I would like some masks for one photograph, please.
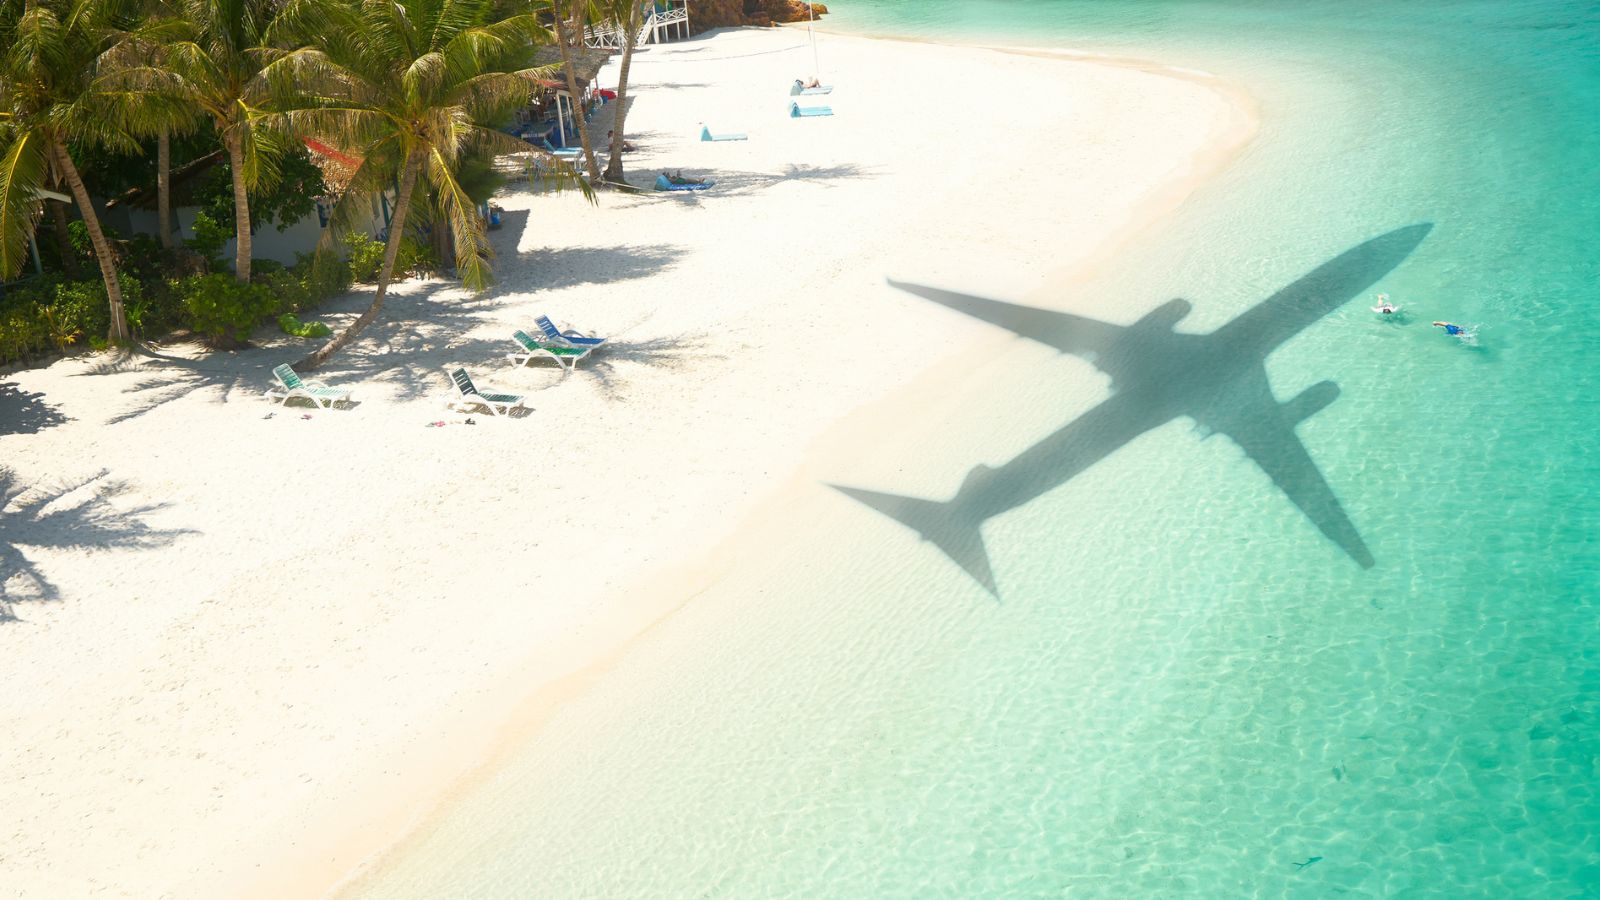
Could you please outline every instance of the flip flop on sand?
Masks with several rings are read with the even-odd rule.
[[[425,427],[441,427],[445,426],[445,422],[441,420],[428,423]]]
[[[314,417],[309,413],[307,414],[303,414],[301,417],[302,420],[308,420]]]
[[[270,419],[275,416],[275,412],[269,412],[261,418],[266,419]]]

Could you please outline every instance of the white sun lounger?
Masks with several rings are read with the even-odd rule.
[[[552,359],[567,372],[574,371],[577,362],[593,352],[593,347],[576,347],[569,344],[540,343],[523,331],[519,329],[513,333],[512,339],[519,349],[507,355],[507,359],[518,366],[526,366],[535,358],[547,358]]]
[[[451,372],[450,376],[458,396],[448,404],[453,408],[478,406],[487,409],[493,414],[499,416],[508,416],[511,410],[524,407],[524,396],[518,395],[479,392],[465,368],[457,368]]]
[[[284,404],[290,399],[297,397],[303,398],[322,408],[331,408],[335,403],[348,402],[353,392],[347,390],[330,388],[320,381],[303,382],[290,365],[284,364],[273,368],[273,374],[281,386],[267,389],[263,395]]]

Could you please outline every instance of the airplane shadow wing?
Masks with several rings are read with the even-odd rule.
[[[1376,561],[1297,434],[1294,426],[1338,397],[1338,387],[1331,382],[1321,382],[1288,403],[1279,403],[1272,395],[1264,369],[1245,377],[1232,393],[1234,409],[1227,415],[1202,415],[1202,423],[1232,439],[1321,532],[1364,568],[1371,568]]]
[[[1228,323],[1215,333],[1219,338],[1240,340],[1263,355],[1357,295],[1380,279],[1410,255],[1433,228],[1430,222],[1393,230],[1356,246],[1311,271]]]
[[[891,286],[1009,330],[1021,336],[1074,355],[1097,356],[1114,343],[1125,329],[1121,326],[1067,313],[997,301],[965,294],[888,279]]]

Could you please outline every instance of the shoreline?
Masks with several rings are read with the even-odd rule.
[[[584,550],[577,564],[585,560],[623,562],[623,568],[610,570],[600,586],[589,589],[597,609],[565,610],[551,624],[555,637],[525,648],[501,647],[485,659],[486,672],[453,676],[468,696],[449,695],[448,707],[430,707],[425,715],[402,724],[399,734],[367,734],[367,748],[354,748],[362,763],[330,764],[324,771],[340,775],[337,781],[311,780],[316,793],[281,801],[245,843],[210,848],[219,855],[211,872],[195,871],[164,886],[179,889],[175,896],[215,893],[220,884],[231,894],[249,897],[319,895],[341,891],[360,883],[432,830],[459,798],[469,793],[558,711],[563,701],[580,693],[612,669],[637,644],[648,639],[732,566],[761,550],[747,545],[746,533],[763,534],[768,524],[780,517],[796,489],[816,483],[807,475],[828,454],[846,453],[863,428],[888,428],[894,420],[909,421],[918,415],[897,398],[929,391],[982,358],[1005,339],[968,326],[952,336],[939,322],[901,326],[898,308],[873,311],[884,330],[906,330],[908,340],[930,342],[931,352],[905,352],[895,359],[914,361],[916,368],[897,368],[890,362],[879,363],[873,396],[851,395],[840,412],[839,401],[823,393],[842,380],[817,386],[818,397],[799,408],[812,436],[797,449],[792,447],[759,478],[724,485],[725,496],[744,498],[737,514],[693,534],[673,532],[642,547],[688,548],[674,563],[648,552],[627,554],[628,539],[618,539],[619,551]],[[1097,229],[1086,247],[1063,268],[1058,261],[1046,271],[1018,265],[996,279],[987,271],[968,274],[954,264],[937,276],[954,282],[991,283],[995,295],[1035,294],[1049,286],[1076,280],[1108,260],[1154,222],[1167,217],[1190,194],[1223,170],[1253,134],[1256,110],[1238,105],[1249,97],[1214,80],[1204,80],[1172,70],[1122,66],[1146,74],[1185,82],[1211,92],[1228,114],[1224,122],[1210,122],[1193,153],[1163,175],[1135,202],[1111,203],[1108,218],[1121,217]],[[642,129],[673,153],[668,163],[698,156],[710,162],[743,161],[759,172],[772,162],[729,154],[708,156],[714,146],[672,146],[665,130],[649,132],[652,123],[681,120],[686,109],[725,109],[731,119],[741,114],[735,101],[719,106],[679,103],[677,109],[651,109],[672,94],[654,89],[655,64],[678,47],[696,47],[714,39],[758,46],[775,43],[781,32],[737,30],[656,49],[643,66],[635,59],[635,85],[640,103],[630,114],[630,134]],[[779,150],[780,156],[811,160],[833,151],[845,160],[880,152],[876,146],[854,146],[855,133],[819,132],[791,140],[802,141],[830,137],[839,142],[838,149],[802,144]],[[1052,67],[1058,61],[1089,67],[1119,67],[1103,60],[997,49],[1022,61],[997,64],[1036,67],[1042,62],[1067,85],[1091,80],[1092,73]],[[786,309],[767,313],[769,320],[753,321],[739,317],[758,315],[730,307],[708,320],[738,334],[741,327],[758,334],[793,328]],[[926,266],[948,248],[937,247],[884,261],[892,270]],[[884,222],[894,222],[903,202],[927,202],[927,198],[912,189],[882,197]],[[837,266],[813,279],[821,289],[864,290]],[[880,259],[842,239],[820,249],[837,251],[844,259],[880,265]],[[739,260],[722,259],[720,264],[734,271],[721,273],[715,260],[701,264],[732,285],[759,269],[739,270]],[[996,49],[906,40],[914,48],[946,47],[944,52],[973,57]],[[764,189],[775,192],[809,188],[806,169],[798,179],[791,173],[770,182]],[[737,54],[725,60],[678,59],[672,65],[758,65]],[[873,64],[875,39],[851,37],[845,40],[859,44],[857,66]],[[950,185],[956,196],[979,196],[988,189],[976,181]],[[652,209],[645,203],[616,213],[645,218],[661,207],[659,200]],[[316,580],[289,580],[279,590],[292,595],[294,584],[313,591]],[[357,528],[349,540],[351,547],[365,547],[368,536]],[[543,406],[560,409],[558,395],[536,394]],[[1008,247],[999,255],[1030,256],[1031,247]],[[400,637],[384,638],[377,648],[403,649]],[[772,372],[793,372],[792,360],[776,360]],[[549,563],[562,559],[559,548],[540,551]],[[628,328],[646,329],[655,321],[648,317],[632,326],[612,314]],[[639,422],[624,419],[616,427],[623,436]],[[480,579],[454,589],[457,594],[473,585],[490,586],[493,580]],[[552,468],[576,467],[585,459],[552,462]],[[920,54],[938,55],[930,50],[914,50],[919,62],[942,64],[942,59],[923,60]],[[448,494],[460,484],[442,482],[434,493]],[[388,576],[395,589],[405,583],[405,572]],[[322,614],[342,616],[338,606],[324,604]],[[790,288],[802,304],[807,284]],[[1035,235],[1041,249],[1056,235]],[[583,407],[570,400],[566,408],[580,415]],[[536,208],[545,198],[531,197],[527,208]],[[759,416],[761,398],[753,398],[751,409]],[[400,539],[392,547],[422,547]],[[528,423],[493,423],[511,429]],[[825,233],[816,240],[825,245],[833,236]],[[584,545],[569,539],[563,546],[578,548]],[[278,777],[287,781],[291,773],[280,768]],[[647,168],[634,162],[634,177]],[[670,492],[657,502],[674,503]],[[413,285],[412,292],[426,291],[427,285]],[[39,888],[48,895],[48,875]],[[692,321],[694,310],[679,310]],[[820,418],[804,418],[812,408]],[[837,208],[856,214],[854,205]],[[748,361],[736,359],[727,364],[737,366]],[[615,78],[610,67],[601,77]],[[630,206],[620,199],[614,206]],[[870,221],[859,227],[870,231]]]
[[[952,388],[955,375],[990,358],[993,347],[1012,339],[998,334],[966,352],[951,365],[928,367],[881,396],[841,415],[811,442],[800,465],[745,516],[735,531],[698,560],[674,567],[677,576],[692,579],[695,587],[642,627],[624,630],[617,645],[579,669],[541,684],[531,691],[511,678],[502,690],[511,703],[498,709],[511,711],[471,742],[489,749],[469,769],[432,792],[435,798],[412,816],[408,825],[385,842],[364,837],[344,843],[362,859],[334,880],[315,879],[297,884],[324,886],[315,896],[341,897],[383,872],[385,864],[425,840],[464,798],[490,781],[520,747],[558,713],[560,705],[615,669],[632,649],[650,640],[699,595],[712,588],[726,570],[763,551],[765,538],[801,493],[813,489],[818,481],[811,473],[825,461],[851,457],[851,446],[866,431],[891,434],[907,423],[920,423],[923,415],[904,401],[907,397],[936,394]],[[1226,97],[1230,116],[1215,127],[1210,138],[1192,158],[1189,175],[1169,181],[1128,210],[1128,219],[1096,243],[1089,254],[1051,273],[1030,297],[1090,278],[1095,270],[1109,263],[1145,230],[1168,217],[1190,196],[1227,168],[1249,143],[1259,128],[1259,111],[1252,97],[1241,88],[1212,75],[1130,58],[1101,58],[1064,52],[837,33],[864,40],[985,50],[1040,59],[1112,66],[1197,84]],[[266,884],[244,896],[250,900],[287,895],[282,885]],[[652,581],[641,575],[640,585]]]

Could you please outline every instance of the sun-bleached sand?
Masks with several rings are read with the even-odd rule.
[[[1222,84],[1145,67],[826,35],[821,61],[832,118],[789,119],[787,85],[811,65],[803,29],[727,31],[641,52],[632,66],[629,177],[641,185],[668,167],[716,179],[715,190],[693,195],[603,193],[596,208],[575,196],[507,190],[494,289],[474,298],[439,282],[401,284],[378,325],[316,376],[357,392],[354,409],[277,408],[260,397],[272,365],[301,355],[300,343],[263,330],[249,351],[211,355],[180,345],[122,359],[93,355],[14,373],[1,410],[0,596],[16,619],[0,625],[0,884],[19,897],[292,896],[320,893],[405,833],[504,740],[513,707],[582,689],[582,676],[719,577],[707,559],[802,466],[812,442],[835,422],[920,376],[1005,346],[991,331],[888,288],[885,275],[1016,300],[1095,258],[1177,204],[1246,141],[1254,125],[1248,105]],[[615,339],[565,378],[551,365],[511,369],[509,333],[540,315]],[[528,395],[532,414],[513,420],[445,413],[446,367],[466,365],[482,385]],[[338,326],[368,303],[358,292],[319,316]],[[700,143],[700,125],[747,134],[748,142]]]

